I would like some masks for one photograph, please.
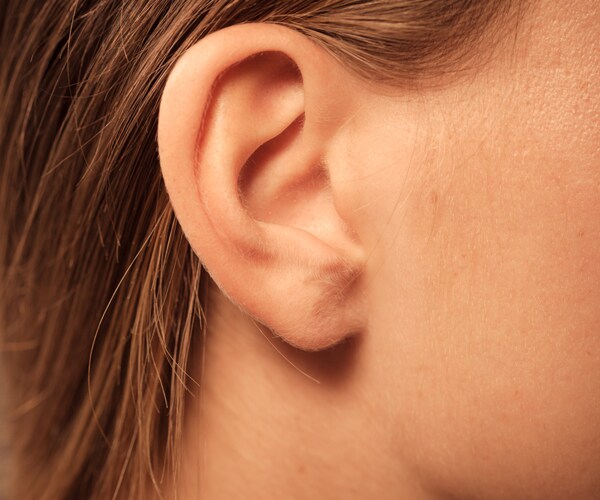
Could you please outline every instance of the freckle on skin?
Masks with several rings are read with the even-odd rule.
[[[436,191],[432,191],[430,195],[430,200],[432,205],[436,206],[438,202],[438,195]]]

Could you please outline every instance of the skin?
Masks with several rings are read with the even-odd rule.
[[[292,348],[303,341],[302,330],[280,340],[269,331],[269,317],[261,317],[235,288],[224,286],[229,276],[216,265],[207,266],[223,290],[212,283],[208,308],[208,331],[204,349],[195,353],[195,376],[202,384],[190,401],[184,434],[183,467],[176,487],[180,498],[350,498],[592,499],[600,496],[600,9],[594,0],[563,2],[541,1],[522,19],[517,34],[501,43],[485,66],[441,88],[417,91],[368,86],[349,75],[340,91],[351,103],[335,123],[325,153],[338,210],[363,250],[364,264],[359,286],[365,328],[333,349],[306,344],[317,353]],[[200,257],[210,262],[213,254],[194,239],[193,217],[178,204],[187,194],[170,183],[168,141],[178,140],[158,132],[168,189],[180,221]],[[265,219],[266,209],[248,194],[252,217]],[[254,191],[264,188],[269,171],[255,177]],[[266,306],[279,308],[276,294]]]

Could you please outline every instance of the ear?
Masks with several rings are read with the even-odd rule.
[[[232,302],[292,345],[309,351],[324,348],[364,329],[366,317],[360,278],[365,262],[364,249],[344,215],[352,208],[343,186],[343,155],[329,155],[355,106],[350,76],[329,53],[300,33],[281,26],[257,23],[233,26],[211,34],[189,49],[178,62],[167,80],[160,107],[158,134],[160,162],[170,201],[186,237],[215,282]]]

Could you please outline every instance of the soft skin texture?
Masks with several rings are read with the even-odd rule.
[[[195,52],[183,58],[165,92],[159,126],[161,163],[174,208],[191,243],[221,288],[211,286],[206,343],[194,356],[199,388],[190,399],[184,438],[183,468],[176,487],[179,498],[233,499],[311,498],[384,499],[591,499],[600,497],[600,9],[596,0],[565,2],[544,0],[523,17],[517,33],[498,46],[488,64],[443,86],[419,91],[368,85],[344,70],[337,61],[298,34],[272,26],[250,25],[231,28],[201,41]],[[242,47],[246,52],[279,51],[293,60],[302,74],[300,81],[279,70],[276,59],[249,70],[250,81],[259,82],[266,72],[273,75],[263,97],[273,105],[279,87],[291,104],[262,115],[250,105],[253,101],[240,73],[228,73],[210,101],[205,90],[215,82],[206,53],[228,58]],[[221,125],[214,119],[200,126],[204,108],[237,102],[232,111],[245,117],[257,112],[252,139],[238,127],[222,140],[202,142]],[[195,164],[198,142],[235,161],[224,163],[221,185],[193,189],[206,163]],[[361,277],[338,289],[324,324],[313,307],[330,288],[314,286],[309,278],[322,271],[324,281],[358,268]],[[254,171],[240,182],[244,154],[276,136],[278,145],[255,157]],[[199,208],[210,189],[222,189],[223,203],[216,211]],[[276,135],[307,108],[305,126],[290,129],[291,138]],[[246,242],[242,266],[237,250],[218,243],[220,239]],[[315,157],[327,168],[326,183],[311,170]],[[318,350],[351,335],[350,339],[322,352],[304,352],[288,345]],[[256,230],[262,223],[271,225],[254,248]],[[286,326],[279,339],[268,332],[278,324]],[[186,121],[186,107],[200,116]],[[285,320],[268,312],[286,310]],[[295,248],[287,250],[292,232]],[[334,273],[326,263],[337,262]]]

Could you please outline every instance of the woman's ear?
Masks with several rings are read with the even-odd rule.
[[[289,28],[259,23],[233,26],[211,34],[189,49],[179,60],[168,79],[161,102],[158,135],[161,169],[174,211],[189,242],[218,287],[241,309],[296,347],[308,350],[323,349],[364,328],[365,320],[361,275],[365,261],[365,251],[345,216],[353,207],[336,172],[344,169],[340,154],[329,155],[355,105],[350,75],[335,58],[305,36]]]

